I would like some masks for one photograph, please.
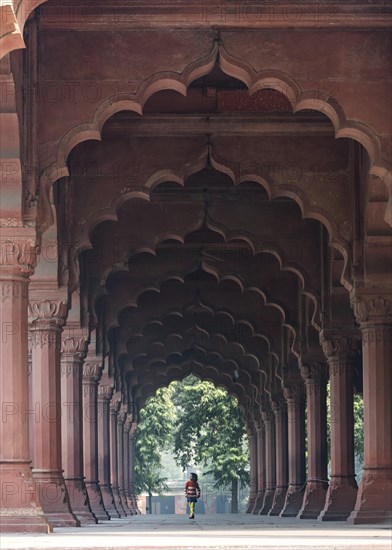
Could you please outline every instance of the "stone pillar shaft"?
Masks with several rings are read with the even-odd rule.
[[[270,515],[279,515],[284,506],[288,483],[288,458],[287,454],[288,450],[287,421],[287,412],[285,402],[282,395],[282,398],[274,401],[272,405],[275,419],[275,436],[276,458],[276,487],[272,507],[270,511]]]
[[[357,346],[358,338],[346,335],[341,331],[323,330],[320,337],[324,352],[328,360],[330,383],[330,402],[331,442],[331,478],[324,509],[321,513],[319,519],[325,521],[346,520],[352,511],[356,500],[357,486],[355,479],[354,444],[353,379],[353,370],[354,352]]]
[[[368,289],[363,289],[363,294],[357,293],[352,296],[352,303],[356,318],[360,325],[362,337],[363,375],[364,420],[364,469],[354,510],[348,519],[349,523],[384,523],[390,525],[392,518],[392,372],[391,364],[392,360],[392,297],[390,289],[386,289],[384,295],[369,293]]]
[[[137,423],[133,422],[129,434],[129,488],[131,505],[131,509],[132,513],[136,514],[140,514],[140,511],[138,507],[135,491],[135,443],[137,427]]]
[[[37,502],[37,497],[30,466],[29,450],[28,413],[29,406],[28,393],[28,292],[29,276],[35,261],[35,231],[22,228],[1,228],[0,254],[0,309],[2,325],[2,339],[0,349],[0,398],[1,402],[0,439],[0,475],[3,489],[0,493],[2,532],[21,532],[41,533],[50,531],[51,527]]]
[[[40,503],[45,514],[54,527],[72,527],[79,526],[80,522],[72,512],[67,491],[62,472],[61,449],[61,407],[60,336],[67,310],[66,304],[59,300],[31,300],[29,306],[31,323],[30,327],[32,351],[32,412],[34,416],[33,429],[33,477],[35,481]]]
[[[124,489],[125,476],[124,473],[124,423],[126,418],[127,412],[127,407],[125,404],[121,404],[117,420],[117,454],[118,476],[118,488],[125,513],[129,513],[126,496]]]
[[[91,509],[98,520],[103,520],[110,519],[103,504],[103,500],[98,481],[98,467],[97,412],[97,392],[98,382],[101,371],[101,364],[99,358],[87,358],[83,366],[83,379],[82,383],[83,391],[83,441],[84,445],[83,454],[83,465],[85,477],[85,482],[89,497]]]
[[[250,462],[250,489],[249,500],[247,509],[246,513],[251,513],[255,505],[256,500],[257,496],[257,437],[256,430],[252,429],[249,433]]]
[[[121,397],[117,392],[112,398],[110,405],[110,476],[113,494],[116,508],[121,516],[127,516],[123,505],[119,489],[118,466],[118,449],[117,434],[118,436],[117,423],[118,412],[120,405]]]
[[[324,364],[314,363],[306,364],[301,362],[301,372],[305,382],[307,402],[307,427],[308,449],[308,477],[303,501],[301,509],[298,515],[298,519],[313,519],[317,518],[324,507],[328,485],[327,476],[327,438],[326,407],[326,369]]]
[[[299,383],[289,387],[285,387],[284,392],[287,404],[288,448],[288,463],[289,485],[286,496],[284,507],[280,515],[283,517],[295,517],[298,513],[302,505],[305,480],[305,412],[304,389],[303,385]]]
[[[113,392],[113,388],[107,376],[105,374],[101,379],[98,388],[98,475],[101,492],[105,509],[111,518],[118,518],[120,515],[115,505],[113,493],[110,478],[111,465],[110,448],[110,402]]]
[[[268,413],[263,413],[263,417],[265,429],[265,470],[266,474],[265,479],[265,494],[262,508],[260,511],[260,515],[268,514],[272,507],[275,488],[276,486],[276,475],[275,468],[276,462],[275,431],[274,420],[272,412],[268,410]]]
[[[264,423],[260,420],[257,425],[256,435],[257,437],[257,496],[255,506],[252,513],[255,514],[259,514],[263,504],[265,492],[265,438]]]
[[[86,347],[86,339],[78,328],[66,327],[62,334],[61,355],[61,380],[62,414],[61,426],[62,436],[62,464],[64,472],[64,477],[68,492],[72,509],[82,525],[95,524],[97,520],[91,509],[83,473],[83,427],[82,394],[82,379],[83,363]]]

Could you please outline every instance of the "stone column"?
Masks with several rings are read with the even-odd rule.
[[[78,327],[67,326],[63,331],[61,343],[61,381],[62,415],[61,425],[62,435],[62,464],[64,472],[64,477],[69,496],[71,506],[74,513],[82,525],[94,524],[98,522],[91,509],[83,473],[83,422],[82,399],[82,382],[83,362],[86,352],[87,338]]]
[[[126,499],[127,507],[131,515],[133,515],[131,502],[129,490],[129,434],[131,427],[132,419],[132,415],[128,414],[125,419],[123,431],[123,445],[124,467],[124,491]]]
[[[324,508],[319,517],[323,521],[328,521],[346,520],[354,508],[357,494],[357,486],[355,478],[354,439],[353,383],[353,365],[359,342],[358,334],[349,335],[341,331],[323,330],[320,334],[320,341],[328,361],[330,381],[330,407],[331,437],[331,477]]]
[[[119,489],[118,472],[118,455],[117,432],[117,417],[121,401],[121,395],[119,391],[113,395],[110,404],[110,477],[115,504],[118,511],[121,516],[127,516],[123,506]]]
[[[307,428],[308,450],[308,477],[302,506],[297,517],[300,519],[316,519],[324,507],[328,487],[327,474],[327,434],[326,411],[326,393],[327,373],[326,366],[322,363],[300,361],[300,366],[301,374],[305,381],[307,404]]]
[[[110,416],[110,402],[113,392],[113,386],[107,374],[102,375],[98,388],[98,478],[105,509],[111,518],[118,518],[120,515],[115,505],[113,493],[110,481],[110,436],[109,432]]]
[[[269,515],[279,515],[283,508],[285,503],[285,499],[288,487],[288,445],[287,422],[287,410],[285,400],[283,396],[272,400],[272,408],[275,420],[275,436],[276,458],[276,487],[272,506]]]
[[[129,510],[127,505],[127,501],[124,489],[124,425],[127,414],[127,404],[121,404],[117,419],[117,453],[118,475],[118,483],[119,491],[123,507],[127,515],[129,514]]]
[[[257,434],[254,426],[251,426],[248,431],[249,440],[250,456],[250,489],[248,506],[246,512],[247,513],[251,513],[255,505],[257,496]]]
[[[131,510],[133,514],[140,514],[140,509],[139,511],[135,490],[135,443],[137,428],[137,423],[133,421],[129,434],[129,489],[131,505]]]
[[[363,374],[364,420],[364,469],[358,492],[355,508],[347,521],[351,523],[384,523],[390,526],[392,519],[392,336],[392,297],[389,291],[385,291],[384,295],[365,293],[367,289],[363,289],[362,294],[356,293],[352,298],[355,316],[360,325],[362,337]]]
[[[276,461],[275,436],[275,432],[274,419],[272,410],[264,410],[262,414],[265,428],[265,470],[266,474],[265,479],[265,492],[263,505],[260,511],[260,515],[268,514],[272,507],[275,489],[276,487],[276,478],[275,465]]]
[[[298,513],[302,505],[304,488],[306,476],[305,471],[305,394],[303,385],[299,383],[284,387],[284,395],[287,403],[288,431],[288,462],[289,484],[286,496],[284,507],[280,515],[282,517],[295,517]]]
[[[41,300],[33,293],[30,298],[29,306],[30,328],[32,352],[32,412],[34,416],[33,429],[33,477],[35,482],[39,500],[46,516],[54,527],[72,527],[79,526],[80,522],[72,512],[66,487],[63,476],[61,456],[61,401],[60,342],[61,332],[67,313],[67,305],[61,299]]]
[[[252,512],[254,514],[259,514],[262,508],[265,494],[265,433],[264,424],[261,419],[256,423],[257,447],[257,496],[254,508]]]
[[[98,520],[106,520],[110,518],[105,509],[99,485],[98,474],[98,452],[97,429],[97,389],[102,367],[100,358],[92,356],[87,356],[83,368],[83,377],[82,381],[83,393],[83,466],[86,486],[92,511]]]
[[[31,471],[29,454],[28,389],[28,291],[29,277],[35,264],[35,230],[30,228],[12,228],[2,227],[0,245],[0,305],[2,336],[0,350],[1,367],[0,372],[0,394],[1,408],[0,431],[0,477],[1,481],[0,502],[1,527],[3,532],[18,532],[45,533],[51,530],[51,526],[44,515],[38,501]]]

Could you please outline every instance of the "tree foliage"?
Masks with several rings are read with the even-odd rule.
[[[144,490],[151,496],[153,492],[160,494],[167,490],[166,478],[161,475],[161,452],[168,449],[172,446],[173,438],[173,431],[176,414],[174,406],[171,398],[172,389],[168,388],[162,388],[157,391],[155,396],[147,401],[147,403],[140,413],[140,419],[136,435],[135,448],[135,489],[137,494],[141,494]]]
[[[193,376],[189,376],[183,382],[173,382],[169,387],[158,390],[155,397],[150,398],[141,412],[136,438],[135,451],[135,481],[137,495],[144,491],[149,494],[151,511],[151,496],[153,492],[161,494],[167,489],[166,478],[161,475],[162,468],[161,463],[162,452],[174,448],[175,461],[184,469],[190,464],[205,466],[205,474],[211,475],[217,488],[232,486],[232,511],[237,511],[238,485],[245,486],[249,481],[249,452],[243,419],[237,401],[224,390],[216,387],[211,382],[204,382]]]
[[[177,417],[174,441],[175,456],[178,463],[185,469],[188,464],[202,464],[206,469],[205,473],[213,477],[216,487],[226,487],[231,485],[233,493],[231,502],[237,502],[238,483],[243,486],[249,482],[249,454],[246,434],[241,412],[235,399],[224,390],[215,387],[212,383],[190,376],[181,383],[177,382],[174,386],[173,400],[177,410]]]

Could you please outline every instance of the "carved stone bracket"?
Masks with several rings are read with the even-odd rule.
[[[118,414],[118,422],[123,423],[124,423],[128,413],[128,406],[125,404],[121,404]]]
[[[0,250],[0,262],[2,277],[6,278],[9,275],[18,275],[27,276],[31,275],[36,265],[38,249],[35,231],[33,228],[15,228],[5,227],[1,229]]]
[[[364,289],[354,289],[350,295],[350,301],[357,321],[362,327],[364,323],[381,324],[392,324],[392,293],[390,289],[380,289],[380,292],[374,292],[374,289]]]
[[[116,392],[112,397],[110,403],[110,410],[113,414],[117,415],[117,414],[119,410],[122,398],[121,396],[121,392]]]
[[[132,422],[131,425],[130,429],[129,434],[130,439],[135,439],[137,431],[137,426],[138,426],[137,422]]]
[[[69,331],[62,331],[61,338],[61,353],[62,373],[64,368],[64,374],[69,375],[74,368],[80,368],[83,360],[87,352],[87,338],[84,336],[75,334],[71,336]],[[79,365],[73,365],[73,363],[77,364]]]
[[[297,383],[299,384],[294,384],[289,386],[285,386],[283,390],[284,396],[287,402],[294,402],[298,403],[305,398],[305,388],[303,384]]]
[[[102,378],[98,386],[98,399],[101,399],[109,401],[112,397],[114,389],[112,384],[107,380],[106,379],[103,383]]]
[[[283,394],[281,395],[275,396],[275,397],[271,399],[271,405],[273,413],[276,417],[281,417],[281,416],[284,412],[286,408],[286,402],[284,397]]]
[[[31,323],[40,322],[47,323],[49,328],[53,322],[61,326],[64,324],[67,314],[68,309],[67,304],[60,300],[30,300],[28,308],[29,312],[29,320]]]
[[[125,432],[129,432],[131,430],[133,415],[128,413],[125,419],[124,426],[124,430]]]
[[[320,343],[327,359],[336,358],[349,359],[354,358],[360,347],[360,335],[359,331],[351,330],[352,331],[332,329],[324,329],[319,333]]]
[[[301,374],[306,384],[319,384],[326,381],[328,377],[328,373],[326,364],[317,362],[310,362],[303,360],[300,356],[299,362],[299,366]]]
[[[83,381],[97,382],[99,380],[102,370],[102,362],[100,358],[96,357],[96,358],[87,359],[83,365]]]

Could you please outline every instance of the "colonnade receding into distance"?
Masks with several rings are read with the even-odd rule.
[[[192,373],[225,388],[239,400],[250,442],[250,494],[247,513],[355,523],[389,523],[392,518],[392,205],[390,88],[391,6],[351,0],[343,7],[322,3],[316,15],[309,3],[301,0],[293,8],[278,0],[266,19],[256,0],[250,0],[246,13],[236,3],[229,12],[181,1],[134,2],[118,11],[108,0],[97,0],[98,15],[72,1],[0,2],[6,32],[1,38],[1,204],[0,211],[1,411],[0,434],[1,530],[46,532],[57,526],[79,526],[139,513],[134,488],[135,437],[141,408],[157,389]],[[358,488],[355,478],[353,396],[359,392],[364,400],[364,471]],[[330,383],[330,449],[327,445],[326,387]]]

